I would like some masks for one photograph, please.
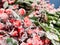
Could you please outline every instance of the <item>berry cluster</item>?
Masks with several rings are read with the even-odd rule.
[[[1,30],[0,34],[1,33],[0,35],[3,37],[7,36],[6,37],[8,36],[15,39],[16,40],[17,40],[17,42],[21,42],[18,44],[23,45],[49,45],[50,44],[50,40],[48,39],[44,36],[44,33],[41,28],[40,30],[39,27],[37,27],[34,23],[33,24],[29,18],[29,16],[25,16],[24,18],[24,16],[26,13],[25,9],[21,8],[21,10],[20,8],[18,12],[19,16],[23,17],[23,19],[19,20],[15,18],[13,13],[11,9],[5,9],[7,10],[3,9],[0,9],[0,32]],[[2,32],[4,33],[2,35],[1,31]],[[6,33],[3,32],[4,30],[5,32]],[[7,34],[7,35],[6,36],[6,34]],[[42,40],[42,38],[43,38],[43,39]],[[17,39],[16,39],[16,38],[17,38]]]
[[[42,27],[39,26],[36,26],[36,24],[33,22],[33,20],[30,18],[33,17],[33,16],[37,18],[38,22],[47,22],[48,19],[47,19],[47,17],[43,11],[47,10],[47,11],[50,11],[51,12],[51,9],[52,11],[57,11],[55,9],[53,9],[54,7],[52,7],[51,5],[48,4],[46,4],[46,2],[44,0],[40,0],[35,2],[35,1],[31,4],[32,9],[31,10],[33,10],[33,11],[31,11],[32,13],[29,14],[29,15],[26,14],[29,12],[30,9],[29,8],[28,9],[26,9],[27,7],[25,7],[23,6],[24,4],[27,5],[27,4],[24,3],[20,5],[19,3],[17,5],[16,2],[17,0],[15,1],[15,0],[2,0],[2,2],[4,3],[4,2],[8,2],[9,6],[6,9],[5,8],[2,8],[0,9],[0,37],[1,39],[0,39],[0,43],[1,45],[10,45],[10,44],[13,45],[13,44],[10,43],[7,43],[7,41],[6,40],[7,38],[11,38],[18,43],[14,45],[51,45],[51,40],[46,37],[44,29],[42,29]],[[4,42],[5,39],[5,44],[2,44],[2,42]],[[37,4],[36,2],[38,2]],[[49,7],[48,9],[47,7]],[[27,12],[27,10],[29,11]],[[21,5],[22,5],[22,6]],[[20,6],[21,6],[21,7]],[[43,13],[42,13],[43,12]],[[3,40],[3,41],[2,40]],[[10,40],[11,41],[11,40]],[[1,42],[2,41],[2,42]],[[9,42],[9,41],[8,41]]]

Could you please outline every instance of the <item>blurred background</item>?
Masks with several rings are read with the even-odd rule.
[[[49,0],[50,3],[55,5],[55,8],[58,8],[60,5],[60,0]]]
[[[60,0],[47,0],[50,4],[54,4],[56,9],[57,8],[60,6]],[[2,7],[2,3],[3,5],[2,1],[3,0],[0,0],[0,7]]]

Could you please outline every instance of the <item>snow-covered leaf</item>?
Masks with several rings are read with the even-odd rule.
[[[16,2],[23,2],[23,0],[19,0]]]
[[[8,44],[9,45],[13,45],[10,41]]]
[[[4,8],[7,8],[8,6],[8,2],[5,2],[3,5]]]
[[[52,45],[60,45],[60,42],[58,42],[54,40],[50,41],[54,44]]]
[[[11,5],[10,4],[8,8],[10,9],[14,9],[15,8]]]
[[[16,12],[12,10],[12,12],[14,16],[17,20],[20,20],[20,17]]]
[[[38,31],[38,35],[41,37],[42,37],[46,34],[45,33],[44,31],[40,31],[39,33]]]
[[[59,41],[59,39],[57,35],[48,31],[47,30],[46,35],[49,39],[54,40],[52,39]]]

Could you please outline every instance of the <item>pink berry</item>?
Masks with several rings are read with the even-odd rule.
[[[4,13],[5,10],[4,9],[0,9],[0,14]]]
[[[27,45],[27,44],[23,42],[19,45]]]
[[[27,41],[27,43],[32,44],[32,39],[30,37]]]
[[[44,43],[41,39],[39,42],[40,45],[44,45]]]
[[[9,16],[5,13],[1,13],[3,14],[0,14],[0,18],[3,19],[7,19],[8,17]]]
[[[18,36],[18,32],[16,31],[15,31],[10,35],[14,36]]]
[[[6,0],[2,0],[2,2],[8,1]]]
[[[6,9],[5,11],[8,15],[11,14],[12,14],[12,10],[10,9]]]
[[[16,1],[14,0],[8,0],[9,5],[10,4],[12,4]]]
[[[25,15],[26,13],[25,9],[21,8],[20,10],[19,8],[19,15]]]
[[[13,9],[15,9],[19,8],[19,5],[13,5]]]
[[[0,30],[4,27],[3,23],[0,23]]]
[[[32,8],[35,8],[36,4],[37,3],[33,3],[31,4]]]
[[[28,34],[32,34],[33,32],[30,28],[27,32]]]
[[[28,27],[32,24],[29,18],[27,17],[24,18],[24,23],[26,27]]]

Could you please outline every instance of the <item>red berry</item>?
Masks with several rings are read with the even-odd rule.
[[[0,37],[3,37],[3,35],[0,35]]]
[[[15,21],[12,17],[9,21],[12,23]]]
[[[19,34],[20,33],[24,32],[24,28],[19,27],[18,30]]]
[[[16,31],[15,31],[10,35],[14,36],[18,36],[18,32]]]
[[[14,22],[13,21],[14,26],[18,26],[16,27],[21,26],[21,21],[17,20]]]
[[[19,14],[21,15],[25,15],[26,13],[25,9],[21,8],[20,10],[19,8]]]
[[[46,44],[50,44],[50,40],[46,38],[45,41]]]
[[[32,43],[27,43],[27,45],[32,45]]]
[[[40,45],[44,45],[44,43],[41,39],[39,42]]]

